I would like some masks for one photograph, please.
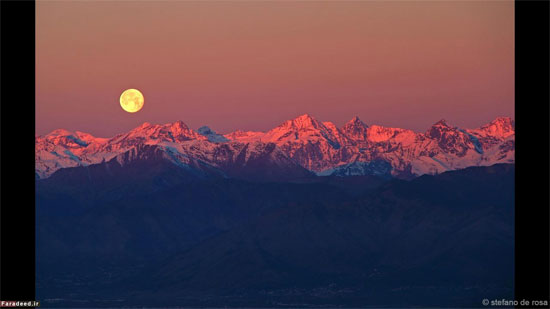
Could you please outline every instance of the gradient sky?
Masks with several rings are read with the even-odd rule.
[[[105,137],[130,130],[144,122],[164,123],[182,120],[194,129],[206,124],[222,134],[235,130],[266,130],[301,114],[308,113],[323,121],[332,121],[340,126],[356,115],[368,124],[391,126],[423,131],[443,117],[452,125],[474,128],[501,116],[514,116],[514,1],[189,1],[38,1],[36,5],[36,133],[40,135],[58,128],[82,131]],[[145,107],[135,115],[124,112],[118,102],[120,94],[127,88],[138,88],[145,95]]]

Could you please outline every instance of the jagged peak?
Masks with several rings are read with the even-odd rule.
[[[96,140],[96,138],[90,134],[77,131],[73,132],[63,129],[57,129],[42,137],[37,137],[37,141],[43,141],[43,140],[51,142],[57,145],[62,145],[71,147],[75,147],[74,144],[76,144],[81,147],[86,147],[90,143]],[[97,139],[98,141],[102,139]]]
[[[445,119],[442,119],[440,120],[434,124],[424,133],[426,137],[434,139],[439,139],[443,136],[449,134],[455,134],[450,132],[456,132],[456,134],[464,134],[458,128],[449,126]]]
[[[493,125],[509,126],[514,127],[515,125],[515,124],[511,117],[498,117],[496,118],[488,124],[484,126]]]
[[[154,124],[152,124],[148,122],[144,122],[144,123],[137,127],[136,127],[128,132],[127,133],[123,133],[120,135],[126,135],[130,134],[131,135],[136,134],[142,132],[148,131],[159,126],[160,125]]]
[[[307,113],[303,114],[295,118],[294,120],[299,120],[314,119],[314,117]]]
[[[325,126],[325,127],[333,129],[337,129],[336,125],[333,122],[327,121],[321,123]]]
[[[96,137],[89,133],[79,131],[75,131],[75,136],[83,141],[90,144],[91,143],[102,143],[108,140],[108,138],[106,138]]]
[[[211,127],[204,125],[206,126],[201,126],[197,131],[198,133],[203,135],[206,134],[218,134],[210,128]]]
[[[484,125],[479,128],[471,131],[477,132],[476,131],[482,134],[487,134],[491,136],[502,137],[506,137],[514,134],[515,128],[515,124],[511,117],[498,117],[489,123]]]
[[[162,125],[156,124],[151,124],[146,122],[127,133],[118,135],[110,140],[117,142],[129,138],[136,138],[141,139],[145,138],[146,140],[153,139],[155,140],[160,139],[171,141],[181,141],[195,139],[207,139],[190,129],[183,121],[175,121],[177,122],[167,123]]]
[[[93,139],[104,139],[106,138],[97,137],[89,133],[80,131],[76,131],[73,133],[75,133],[74,135],[80,138]]]
[[[333,122],[327,121],[322,123],[328,130],[334,139],[341,140],[348,137],[343,134],[343,133]]]
[[[448,122],[444,119],[442,119],[440,120],[431,126],[434,127],[443,127],[452,128],[446,123]]]
[[[368,125],[361,120],[358,116],[356,116],[353,118],[344,125],[344,127],[351,127],[351,126],[355,127],[360,126],[366,128],[368,128]]]
[[[349,138],[353,140],[360,141],[364,141],[366,138],[367,130],[370,128],[364,122],[359,119],[359,117],[355,116],[355,117],[346,123],[345,123],[341,129],[344,134]]]
[[[187,135],[191,134],[192,135],[197,135],[197,133],[190,129],[183,121],[179,120],[172,123],[167,123],[162,126],[161,125],[161,130],[167,130],[171,132],[176,135],[182,134]]]
[[[67,136],[74,135],[74,133],[64,129],[56,129],[46,135],[48,137],[63,136]]]
[[[176,121],[171,123],[167,123],[163,126],[166,127],[170,127],[183,128],[188,129],[188,126],[181,120]]]
[[[156,129],[168,129],[172,131],[181,129],[185,130],[189,130],[189,128],[183,121],[179,120],[177,121],[163,124],[163,125],[156,124],[152,124],[148,122],[144,122],[143,124],[138,127],[134,128],[131,132],[137,132],[145,130]]]
[[[301,115],[297,117],[292,120],[293,122],[310,123],[314,123],[318,122],[314,117],[309,114],[306,113],[306,114]]]
[[[226,155],[217,152],[218,149],[235,151],[235,155],[245,148],[248,156],[257,149],[269,151],[277,158],[287,156],[296,161],[305,168],[316,171],[332,167],[336,164],[348,163],[382,156],[399,164],[406,164],[435,153],[449,154],[452,158],[464,156],[468,164],[478,164],[472,152],[465,154],[463,150],[469,151],[474,147],[478,154],[482,154],[493,162],[513,162],[514,143],[512,139],[514,134],[513,121],[510,117],[497,117],[491,122],[480,128],[472,130],[463,130],[457,127],[450,127],[444,119],[437,122],[426,133],[416,133],[411,130],[373,125],[368,126],[355,116],[341,128],[336,128],[331,121],[320,122],[309,114],[303,114],[276,127],[267,132],[259,132],[238,130],[221,136],[206,126],[194,131],[181,121],[164,124],[152,124],[145,122],[138,127],[109,139],[87,138],[87,133],[58,129],[49,133],[50,137],[37,137],[37,149],[36,153],[40,177],[48,177],[53,171],[78,164],[94,164],[110,160],[113,156],[126,152],[133,147],[156,145],[162,148],[162,155],[169,157],[173,154],[189,155],[190,160],[217,160]],[[420,171],[431,169],[437,157],[416,170]],[[228,153],[227,160],[235,160],[236,156]],[[152,151],[144,153],[155,155],[154,148],[143,149]],[[127,155],[138,154],[137,149]],[[224,145],[214,145],[219,143],[227,143]],[[492,149],[484,154],[485,149]],[[342,152],[334,151],[343,148]]]
[[[230,141],[225,136],[221,135],[214,131],[208,126],[201,126],[197,131],[197,133],[208,138],[209,141],[212,142],[217,143]]]
[[[309,128],[312,127],[317,128],[323,125],[312,116],[311,115],[306,113],[295,118],[287,121],[280,126],[285,127],[293,127],[299,129]]]

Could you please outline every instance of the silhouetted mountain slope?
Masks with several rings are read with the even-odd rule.
[[[374,306],[478,306],[482,298],[513,298],[513,247],[514,165],[501,164],[488,167],[475,167],[407,181],[362,177],[328,177],[306,178],[289,183],[257,183],[219,178],[189,181],[176,181],[153,192],[124,191],[122,196],[104,194],[85,200],[79,197],[83,189],[73,181],[57,176],[37,181],[37,292],[41,299],[62,298],[61,304],[72,307],[135,305],[180,306],[303,306],[314,305]],[[131,187],[149,179],[129,178],[126,183]],[[104,189],[101,184],[93,183],[88,190]],[[74,187],[66,192],[63,188],[71,183]]]
[[[97,289],[112,279],[121,280],[132,276],[147,263],[152,263],[189,247],[209,237],[230,229],[253,219],[270,209],[297,202],[325,200],[335,202],[352,198],[349,194],[358,194],[381,184],[385,180],[374,177],[362,177],[360,184],[348,188],[345,183],[339,186],[332,185],[331,177],[322,178],[323,181],[308,177],[299,179],[297,183],[273,183],[251,182],[212,176],[202,177],[174,165],[163,158],[155,156],[152,146],[152,155],[138,160],[113,160],[96,165],[63,169],[48,178],[37,181],[36,192],[37,226],[37,275],[43,291],[48,294],[52,291],[63,294],[65,289],[82,288],[81,284],[92,285]],[[65,285],[57,286],[55,280],[60,277],[81,283],[73,287]],[[64,276],[68,273],[73,275],[68,279]]]
[[[37,230],[41,233],[42,229],[58,230],[63,228],[73,231],[57,243],[66,243],[65,250],[55,250],[50,253],[54,255],[69,254],[80,254],[84,256],[119,253],[131,255],[161,253],[166,250],[181,249],[205,237],[231,228],[260,214],[268,209],[279,207],[293,202],[327,200],[335,203],[349,198],[343,190],[335,186],[322,184],[256,183],[223,179],[209,180],[181,183],[169,188],[160,189],[156,192],[147,192],[141,193],[134,190],[128,190],[107,196],[110,192],[98,194],[93,185],[87,188],[91,192],[88,199],[82,197],[82,188],[69,192],[50,192],[52,184],[37,184]],[[48,250],[49,243],[37,241],[38,246]],[[127,185],[139,187],[141,184],[130,181]],[[116,239],[121,235],[128,235],[123,239]],[[50,233],[38,235],[41,239]]]
[[[390,300],[392,305],[417,304],[450,304],[453,296],[458,299],[453,305],[477,305],[484,292],[497,294],[503,297],[513,295],[513,166],[499,165],[486,168],[470,168],[462,171],[446,173],[438,176],[425,176],[411,182],[393,181],[371,193],[368,197],[352,202],[340,202],[300,203],[273,210],[253,223],[212,238],[173,259],[154,274],[152,284],[175,293],[211,291],[211,296],[224,292],[231,295],[244,292],[275,291],[294,289],[315,289],[333,287],[363,291],[373,289],[386,293],[391,290],[420,288],[427,292],[430,287],[446,287],[455,291],[452,296],[432,295],[432,300],[403,298]],[[305,293],[295,298],[315,302],[315,298]]]

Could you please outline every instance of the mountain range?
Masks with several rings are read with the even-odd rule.
[[[405,129],[368,125],[356,117],[339,128],[331,122],[321,122],[305,113],[266,132],[237,131],[222,135],[205,126],[194,131],[181,121],[160,125],[145,123],[131,131],[108,138],[95,137],[90,134],[59,129],[43,136],[36,136],[35,159],[36,179],[48,178],[61,169],[72,167],[83,167],[110,162],[122,164],[152,156],[162,157],[174,165],[198,175],[217,175],[223,177],[259,180],[282,180],[319,175],[330,176],[374,175],[409,179],[426,174],[434,174],[475,166],[488,166],[499,163],[513,163],[515,151],[515,122],[507,117],[500,117],[487,124],[475,129],[464,129],[451,126],[444,120],[438,121],[425,132],[415,132]]]
[[[423,133],[366,124],[356,117],[340,128],[329,122],[320,122],[309,115],[303,115],[265,132],[234,132],[222,135],[205,126],[195,131],[180,121],[163,125],[144,124],[128,132],[111,138],[98,138],[86,133],[57,130],[36,139],[36,294],[43,307],[301,307],[478,307],[482,299],[514,299],[514,122],[509,118],[499,118],[474,130],[451,127],[442,119]]]

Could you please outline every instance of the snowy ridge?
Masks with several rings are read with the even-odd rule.
[[[393,128],[366,124],[356,116],[340,128],[330,121],[320,122],[307,113],[294,119],[289,120],[266,132],[237,131],[222,135],[205,126],[194,131],[181,121],[159,125],[145,123],[131,131],[108,138],[99,138],[87,133],[60,129],[43,136],[36,136],[35,161],[36,174],[41,178],[45,178],[62,168],[91,165],[107,161],[129,152],[130,158],[141,158],[139,152],[144,150],[143,145],[158,146],[155,151],[161,152],[164,158],[181,167],[200,169],[205,167],[236,173],[238,169],[253,169],[257,171],[266,167],[276,167],[285,172],[303,168],[319,175],[335,175],[340,176],[365,174],[380,175],[389,173],[397,177],[413,177],[425,174],[436,174],[450,170],[461,169],[471,166],[486,166],[498,163],[513,163],[515,159],[515,126],[513,120],[507,117],[500,117],[487,124],[475,129],[464,129],[451,126],[444,120],[440,120],[422,133],[399,128]]]
[[[226,142],[230,140],[228,139],[222,135],[220,135],[215,132],[207,126],[204,126],[198,129],[198,133],[206,137],[211,142],[217,143]]]

